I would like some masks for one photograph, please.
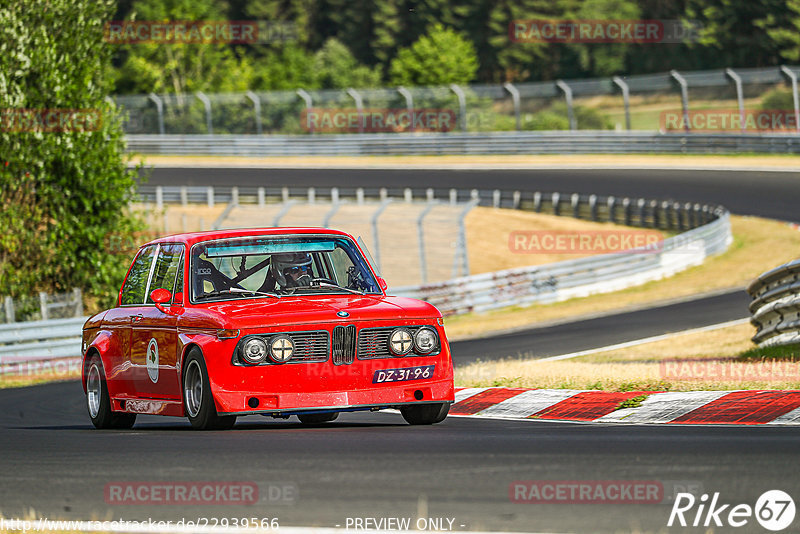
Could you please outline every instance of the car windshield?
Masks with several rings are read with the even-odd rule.
[[[192,249],[191,260],[191,288],[193,301],[201,302],[247,298],[263,298],[307,294],[380,294],[381,290],[367,263],[352,240],[338,236],[261,236],[209,241],[196,244]]]

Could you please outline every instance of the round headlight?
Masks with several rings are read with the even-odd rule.
[[[292,339],[287,335],[280,335],[273,337],[270,343],[270,358],[277,363],[284,363],[291,359],[294,349],[294,344]]]
[[[261,338],[253,337],[245,341],[242,347],[242,357],[246,363],[254,365],[261,363],[265,360],[267,353],[267,345]]]
[[[425,327],[419,329],[414,336],[414,343],[415,351],[420,354],[428,354],[434,351],[438,344],[438,338],[437,334],[433,329]]]
[[[410,331],[404,328],[397,328],[391,334],[389,340],[389,349],[395,356],[401,356],[410,352],[413,347],[413,339]]]

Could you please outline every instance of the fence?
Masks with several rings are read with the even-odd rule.
[[[408,132],[424,130],[474,132],[540,130],[665,130],[664,113],[671,113],[684,120],[679,130],[693,130],[687,115],[694,109],[730,111],[744,120],[745,109],[783,110],[795,118],[792,130],[800,134],[800,111],[797,81],[799,66],[661,73],[620,77],[499,85],[455,85],[436,87],[311,90],[209,94],[120,95],[113,100],[126,114],[124,129],[127,134],[234,134],[239,135],[284,134],[304,134],[319,137],[320,129],[308,122],[308,112],[316,110],[352,111],[359,120],[343,128],[332,129],[355,134],[376,130],[363,118],[380,109],[379,116],[386,113],[423,110],[447,111],[453,118],[446,126],[426,124],[418,130],[413,123],[393,129]],[[143,140],[134,136],[134,148],[141,152]],[[746,131],[742,120],[741,131]]]
[[[41,292],[35,297],[21,297],[15,300],[8,296],[2,298],[2,312],[0,316],[5,323],[14,323],[18,321],[28,321],[41,320],[45,321],[52,319],[83,316],[83,310],[82,293],[80,289],[76,288],[67,293],[51,294]]]
[[[800,260],[796,260],[775,268],[762,274],[748,286],[747,291],[753,299],[750,305],[751,322],[758,330],[751,340],[761,346],[769,346],[795,344],[800,343]]]

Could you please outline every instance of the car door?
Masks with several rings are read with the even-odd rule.
[[[164,288],[174,294],[176,281],[183,257],[184,245],[165,243],[159,245],[155,260],[153,263],[146,293],[145,304],[142,308],[141,315],[132,325],[131,353],[131,364],[135,370],[137,395],[142,398],[159,399],[179,399],[181,395],[177,371],[177,316],[158,309],[150,298],[150,294],[154,289]]]
[[[136,374],[131,365],[130,357],[131,349],[132,324],[142,316],[145,292],[157,246],[150,245],[140,249],[132,264],[122,288],[118,307],[110,310],[104,317],[103,326],[111,332],[111,341],[109,349],[105,355],[107,367],[105,370],[110,396],[136,396]]]

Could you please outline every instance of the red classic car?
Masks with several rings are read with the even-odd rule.
[[[376,274],[365,245],[343,232],[316,228],[270,228],[189,233],[156,239],[140,248],[128,272],[115,307],[89,318],[83,329],[83,382],[90,418],[96,428],[131,428],[138,413],[188,417],[194,429],[226,429],[233,426],[238,416],[255,414],[283,418],[295,415],[306,425],[333,421],[340,412],[397,408],[409,424],[429,424],[443,421],[454,398],[453,367],[441,315],[433,305],[417,300],[386,295],[386,282]]]

